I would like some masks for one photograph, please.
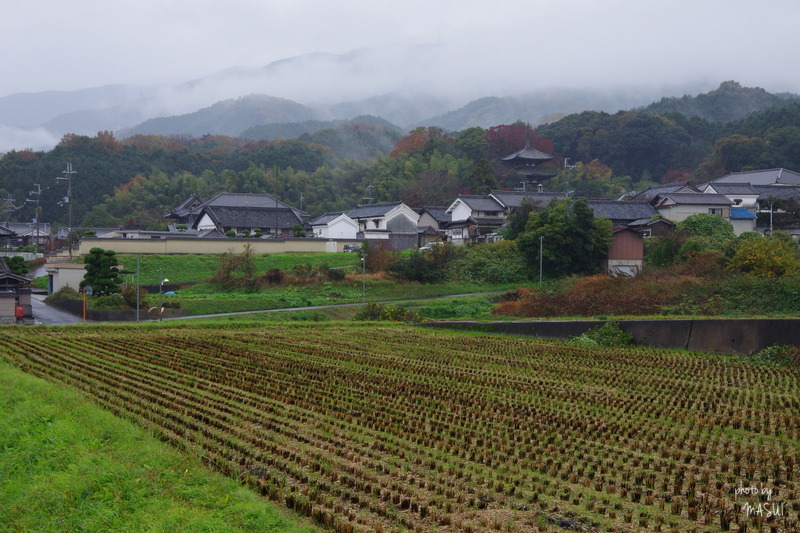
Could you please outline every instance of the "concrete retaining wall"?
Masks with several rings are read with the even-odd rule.
[[[622,320],[617,322],[621,328],[633,337],[635,344],[665,348],[677,348],[700,352],[709,352],[731,354],[748,354],[776,344],[800,346],[800,319],[698,319],[694,320]],[[487,322],[454,321],[428,322],[420,325],[427,327],[534,336],[548,338],[566,339],[580,335],[595,327],[603,325],[606,321],[587,320],[583,321],[541,321]]]

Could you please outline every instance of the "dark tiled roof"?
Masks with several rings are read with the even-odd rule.
[[[252,228],[290,228],[303,222],[292,208],[281,208],[275,209],[247,207],[219,207],[207,207],[206,210],[218,226],[223,227]]]
[[[716,179],[711,182],[712,184],[723,183],[748,183],[752,185],[786,184],[791,185],[800,185],[800,174],[790,170],[782,168],[768,169],[734,173],[729,174]]]
[[[313,226],[320,225],[324,225],[328,223],[342,215],[342,212],[335,212],[333,213],[326,213],[314,219],[309,224]]]
[[[548,161],[553,159],[553,155],[542,152],[528,145],[527,145],[522,149],[500,159],[503,161],[523,160],[532,162],[539,161]]]
[[[566,198],[566,193],[552,192],[518,191],[491,191],[491,195],[495,198],[503,205],[508,208],[514,209],[520,207],[525,199],[529,200],[536,208],[546,207],[553,199]]]
[[[295,208],[281,201],[270,195],[255,193],[221,193],[202,205],[214,207],[229,207],[233,208],[237,207],[258,208],[285,208],[292,209],[299,218],[311,216],[306,212]]]
[[[675,223],[664,218],[650,218],[646,219],[642,219],[634,220],[627,225],[633,227],[647,226],[657,224],[665,224],[671,226],[675,226]]]
[[[759,193],[748,183],[711,183],[707,186],[712,188],[717,193],[727,195],[758,195]]]
[[[764,186],[754,186],[754,188],[759,194],[758,201],[763,203],[770,201],[770,199],[778,200],[799,199],[800,197],[800,189],[791,186],[779,185],[768,185]]]
[[[392,202],[390,203],[383,203],[359,205],[354,209],[346,213],[352,219],[377,217],[385,216],[390,211],[402,203],[403,202]]]
[[[637,201],[643,201],[650,202],[659,196],[663,196],[669,193],[673,193],[684,189],[698,193],[702,192],[690,182],[683,182],[681,183],[677,183],[654,186],[636,194],[630,198],[630,200]]]
[[[503,206],[498,201],[489,195],[463,195],[458,197],[458,198],[474,211],[503,211]]]
[[[33,222],[5,222],[0,228],[4,228],[13,234],[18,236],[31,235],[35,235],[37,232],[37,224]],[[40,222],[38,225],[38,231],[40,235],[50,235],[50,223],[44,222]],[[11,235],[1,229],[0,229],[0,235]]]
[[[686,193],[670,193],[663,195],[663,199],[668,199],[676,204],[691,205],[719,205],[728,206],[733,203],[728,198],[721,194]]]
[[[199,195],[193,194],[169,212],[165,213],[164,217],[171,218],[180,218],[189,214],[199,206],[202,206],[203,202]]]
[[[475,220],[478,226],[485,227],[499,227],[505,223],[505,220],[501,220],[494,218],[477,218]]]
[[[595,218],[605,218],[615,222],[632,221],[640,219],[648,219],[656,215],[657,211],[647,202],[639,201],[588,200],[589,207],[594,211]]]
[[[440,223],[445,223],[451,221],[451,214],[447,213],[448,207],[446,206],[426,206],[422,208],[422,212],[426,212],[435,220]]]
[[[273,208],[278,207],[289,208],[292,207],[278,200],[270,195],[264,194],[238,193],[220,193],[204,204],[205,205],[215,207],[250,207]]]

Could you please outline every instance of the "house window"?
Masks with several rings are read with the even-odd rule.
[[[380,224],[380,219],[373,219],[373,221],[375,228],[379,228]]]
[[[733,199],[734,205],[738,206],[742,205],[743,201],[742,199]]]
[[[708,210],[708,214],[714,215],[718,215],[722,216],[723,215],[723,211],[722,208],[709,208]]]
[[[494,217],[498,216],[498,212],[496,211],[486,211],[485,214],[486,217]]]
[[[645,238],[647,238],[651,237],[651,230],[649,227],[648,229],[644,229],[640,231],[641,235]]]

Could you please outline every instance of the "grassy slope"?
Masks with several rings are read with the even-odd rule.
[[[200,282],[211,278],[219,266],[218,256],[214,255],[186,254],[176,255],[141,254],[139,267],[141,284],[157,284],[159,280],[158,268],[162,269],[164,277],[169,279],[171,283]],[[313,266],[326,264],[330,267],[356,266],[360,264],[359,255],[351,253],[285,253],[281,254],[253,254],[258,273],[274,269],[291,270],[294,266],[307,263]],[[137,266],[137,255],[121,254],[117,256],[119,262],[126,270],[135,271]]]
[[[0,361],[0,463],[0,523],[6,531],[252,531],[308,532],[317,531],[312,525],[301,525],[232,480],[207,472],[196,458],[185,456],[145,432],[91,404],[76,393],[31,377]]]

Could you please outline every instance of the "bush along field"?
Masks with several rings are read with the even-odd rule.
[[[625,341],[612,326],[574,343],[424,330],[409,326],[351,322],[306,325],[285,323],[271,327],[250,323],[213,327],[193,323],[65,328],[5,329],[0,341],[1,358],[25,371],[71,387],[103,407],[133,421],[267,497],[335,531],[552,531],[561,528],[590,531],[793,531],[799,527],[800,369],[769,364],[793,354],[766,353],[757,361],[676,351],[604,346]]]

